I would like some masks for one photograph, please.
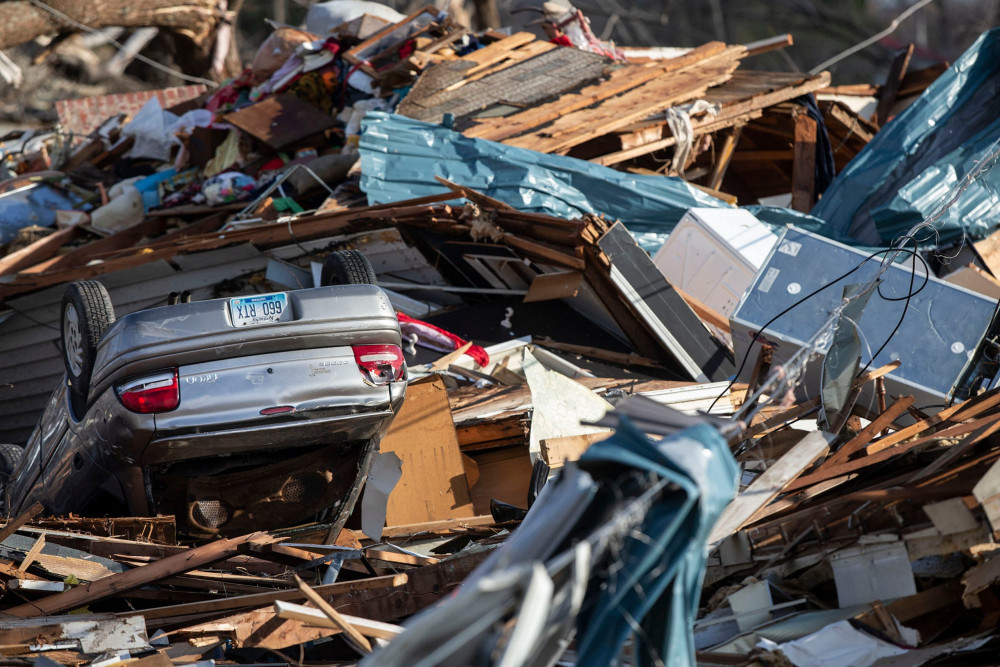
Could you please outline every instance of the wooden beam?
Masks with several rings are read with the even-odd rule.
[[[18,567],[19,571],[24,572],[32,563],[36,557],[41,551],[45,544],[45,536],[41,535],[36,540]]]
[[[795,131],[791,209],[808,214],[816,202],[815,182],[817,122],[804,113],[800,113],[795,116]]]
[[[145,617],[148,622],[152,621],[204,614],[249,609],[267,606],[278,600],[292,601],[304,599],[304,594],[298,589],[284,590],[232,597],[220,599],[158,607],[126,613],[130,614],[137,613]],[[408,575],[404,573],[331,584],[315,587],[314,592],[327,597],[344,596],[364,590],[378,590],[387,592],[408,582]]]
[[[314,591],[297,575],[293,575],[298,588],[334,626],[346,634],[354,644],[361,648],[363,653],[371,653],[372,649],[370,643],[365,636],[354,627],[351,622],[336,611],[330,604]],[[290,603],[276,602],[276,610],[278,605]]]
[[[897,52],[887,75],[886,81],[880,90],[878,103],[874,120],[878,123],[879,127],[883,126],[888,120],[893,106],[896,100],[903,78],[907,71],[910,60],[914,50],[914,45],[912,43]]]
[[[44,510],[44,506],[39,502],[35,501],[29,508],[13,519],[7,522],[4,527],[0,530],[0,542],[2,542],[13,534],[19,529],[33,519]]]
[[[763,53],[792,46],[794,43],[792,34],[787,34],[778,35],[774,37],[758,40],[744,45],[747,57],[754,56]]]
[[[79,586],[69,591],[8,609],[5,613],[20,617],[31,617],[55,614],[80,607],[124,592],[150,584],[160,579],[184,573],[227,558],[240,552],[252,541],[266,537],[267,533],[254,533],[238,538],[219,540],[140,568],[131,569],[100,580]]]
[[[712,173],[709,178],[707,183],[708,187],[714,190],[718,190],[721,186],[726,172],[731,161],[741,133],[743,128],[742,124],[734,127],[725,134],[725,138],[722,146],[719,151]]]
[[[83,236],[83,229],[77,225],[57,231],[31,243],[27,246],[0,258],[0,276],[9,275],[55,256],[62,247],[72,241]]]
[[[309,626],[341,631],[347,633],[339,622],[325,615],[325,611],[321,609],[315,609],[287,602],[279,601],[274,603],[275,617],[283,619],[292,619]],[[344,625],[357,634],[357,638],[365,642],[362,646],[368,646],[366,652],[372,652],[366,636],[384,639],[392,639],[402,633],[404,628],[398,625],[375,621],[354,616],[340,614],[327,605],[328,610],[336,614]]]

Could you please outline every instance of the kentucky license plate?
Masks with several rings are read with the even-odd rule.
[[[231,320],[234,327],[241,327],[276,322],[282,320],[287,307],[287,297],[285,293],[278,293],[257,296],[232,298],[228,301]]]

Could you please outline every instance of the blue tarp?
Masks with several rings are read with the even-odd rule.
[[[694,207],[727,207],[724,202],[701,191],[678,178],[629,174],[570,157],[546,154],[480,139],[473,139],[441,126],[381,112],[369,112],[363,121],[360,145],[362,181],[361,186],[371,204],[389,203],[448,191],[433,178],[437,176],[481,192],[521,210],[571,218],[590,213],[620,220],[642,242],[643,232],[661,234],[670,231],[688,209]]]
[[[972,238],[982,238],[1000,226],[1000,169],[988,169],[959,194],[956,187],[982,158],[992,152],[1000,135],[1000,115],[996,114],[1000,97],[1000,28],[995,28],[985,33],[907,109],[885,125],[869,144],[846,167],[810,213],[826,222],[819,233],[839,241],[877,245],[890,244],[896,236],[939,212],[954,196],[955,200],[936,226],[940,228],[939,245],[958,241],[965,231]]]

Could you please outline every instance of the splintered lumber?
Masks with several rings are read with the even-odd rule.
[[[278,600],[291,601],[304,599],[304,594],[297,589],[292,589],[254,594],[152,608],[137,611],[150,622],[165,623],[170,620],[244,609],[250,609],[267,606]],[[409,575],[404,573],[317,586],[313,589],[317,594],[327,597],[349,596],[350,594],[365,590],[377,590],[384,593],[407,583]]]
[[[314,609],[293,603],[278,601],[274,603],[275,614],[278,618],[295,620],[309,626],[338,630],[350,635],[353,640],[370,652],[371,648],[366,636],[387,639],[392,639],[404,630],[401,626],[350,616],[341,615],[328,605],[326,609]],[[327,616],[328,611],[333,613],[335,617]]]
[[[1000,428],[1000,414],[997,414],[953,426],[936,433],[892,447],[886,448],[859,458],[850,460],[838,465],[819,470],[790,484],[788,490],[798,489],[822,481],[857,471],[901,455],[917,448],[948,437],[968,436],[958,448],[951,449],[964,454],[965,449],[991,434]]]
[[[267,533],[253,533],[242,537],[219,540],[164,559],[152,564],[113,575],[40,600],[14,607],[4,612],[12,616],[29,617],[49,615],[73,609],[153,583],[164,578],[178,575],[230,557],[244,550],[251,541],[265,538]]]
[[[57,254],[60,248],[83,235],[83,229],[75,225],[70,227],[54,232],[32,243],[27,246],[0,258],[0,276],[8,275],[52,257]]]
[[[73,641],[80,652],[93,655],[122,650],[142,651],[148,647],[146,627],[142,617],[133,612],[121,615],[103,614],[85,614],[34,618],[29,620],[17,619],[0,619],[0,654],[9,655],[37,651],[39,646],[53,646]]]
[[[828,458],[818,470],[837,465],[846,461],[854,454],[866,446],[874,437],[904,414],[914,401],[914,396],[905,396],[900,398],[874,420],[865,428]]]
[[[340,597],[336,596],[328,601],[343,615],[386,622],[412,615],[448,594],[490,554],[485,550],[410,571],[407,584],[387,590],[381,589],[362,590]],[[238,646],[278,649],[334,634],[335,630],[307,626],[299,621],[278,619],[273,607],[230,616],[203,624],[183,627],[175,632],[180,637],[209,636],[227,636]]]
[[[45,546],[45,536],[41,535],[35,542],[24,556],[24,560],[22,560],[20,565],[16,568],[22,572],[28,569],[28,568]]]
[[[321,614],[332,623],[334,627],[340,630],[350,637],[351,641],[360,647],[365,652],[371,653],[371,646],[366,637],[353,626],[354,619],[342,616],[325,600],[295,574],[294,579],[298,588],[311,603],[315,605]],[[280,613],[280,605],[290,605],[295,604],[279,601],[275,601],[275,610]],[[296,620],[307,620],[300,617]]]
[[[0,530],[0,542],[2,542],[15,533],[16,531],[29,522],[44,510],[44,506],[39,502],[36,502],[25,511],[13,519],[7,522],[4,527]]]
[[[709,550],[715,549],[722,541],[739,530],[762,508],[770,502],[780,493],[799,475],[829,450],[829,441],[826,435],[819,431],[814,431],[807,434],[796,445],[749,485],[734,501],[727,506],[713,528],[708,540]]]

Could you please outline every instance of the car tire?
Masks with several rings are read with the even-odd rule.
[[[17,445],[9,444],[0,444],[0,502],[5,513],[9,512],[9,481],[14,473],[17,469],[23,454],[23,449]]]
[[[4,483],[13,474],[20,462],[23,452],[22,448],[13,444],[0,444],[0,478]]]
[[[330,253],[324,262],[321,273],[321,286],[356,284],[366,284],[377,285],[377,279],[373,268],[367,257],[359,250],[343,250]]]
[[[100,282],[88,280],[74,282],[68,285],[63,295],[61,313],[61,338],[63,354],[71,394],[79,400],[86,400],[98,344],[105,331],[116,320],[111,300],[107,291]]]

